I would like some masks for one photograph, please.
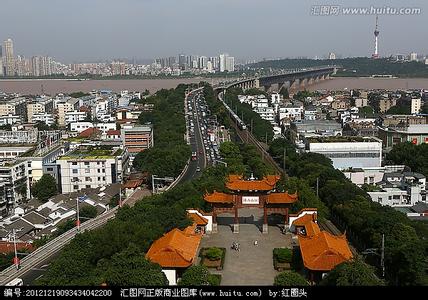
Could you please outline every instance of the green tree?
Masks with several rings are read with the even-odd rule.
[[[79,209],[79,217],[83,219],[84,222],[86,220],[84,219],[88,219],[95,218],[97,215],[97,210],[95,206],[87,205]]]
[[[303,276],[298,273],[290,271],[284,271],[277,275],[274,280],[274,286],[308,286],[308,282],[307,281]]]
[[[139,250],[137,246],[131,245],[126,249],[115,255],[109,260],[100,262],[101,267],[103,270],[101,277],[108,286],[163,286],[168,285],[168,281],[160,266],[158,264],[154,264],[146,260],[144,253]]]
[[[33,184],[32,189],[32,194],[41,201],[45,202],[51,197],[57,194],[58,193],[57,184],[55,178],[48,174],[44,174],[40,179],[40,180]]]
[[[209,285],[208,276],[209,278],[209,272],[207,267],[200,265],[198,266],[192,266],[187,269],[183,274],[182,278],[181,279],[178,283],[178,285],[189,286],[200,286]]]
[[[373,286],[384,285],[383,281],[376,277],[373,268],[365,263],[361,259],[356,259],[351,261],[342,263],[338,265],[331,271],[327,275],[320,283],[320,285],[337,286]]]
[[[289,93],[288,88],[284,87],[283,86],[279,92],[283,97],[284,99],[288,99],[289,97]]]

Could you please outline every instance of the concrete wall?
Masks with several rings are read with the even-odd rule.
[[[162,269],[162,271],[166,276],[169,282],[169,285],[177,285],[176,270],[172,269]]]

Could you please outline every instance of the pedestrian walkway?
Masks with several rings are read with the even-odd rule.
[[[269,226],[269,234],[262,234],[259,228],[253,224],[241,224],[239,230],[239,234],[234,234],[229,225],[218,225],[218,233],[203,236],[201,247],[222,247],[226,248],[226,254],[224,268],[221,272],[212,272],[222,274],[222,280],[221,285],[273,285],[274,277],[279,273],[273,269],[273,248],[284,247],[290,247],[291,243],[291,236],[282,234],[280,228],[273,226]],[[230,249],[234,241],[240,244],[240,251]],[[257,245],[254,244],[257,240]]]

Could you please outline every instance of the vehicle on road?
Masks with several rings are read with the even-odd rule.
[[[197,159],[197,155],[196,152],[192,152],[192,160],[196,160]]]
[[[197,167],[196,170],[196,172],[200,172],[201,171],[200,167]]]

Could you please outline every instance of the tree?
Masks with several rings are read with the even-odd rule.
[[[33,184],[32,189],[32,194],[41,201],[45,202],[51,197],[57,194],[58,193],[57,184],[55,178],[48,174],[44,174],[40,179],[40,180]]]
[[[146,259],[144,253],[139,250],[136,246],[131,244],[128,248],[112,257],[111,260],[99,262],[105,270],[101,276],[107,285],[116,286],[163,286],[168,285],[168,281],[160,266],[157,264],[153,264]]]
[[[181,279],[178,283],[178,285],[193,286],[198,286],[209,285],[208,276],[209,278],[209,272],[207,267],[200,265],[198,266],[192,266],[185,271]]]
[[[88,205],[79,209],[79,217],[83,219],[83,220],[87,219],[94,218],[97,216],[97,211],[96,207],[89,205]]]
[[[337,286],[373,286],[384,285],[383,281],[376,277],[374,273],[374,269],[359,259],[354,260],[349,262],[345,262],[338,265],[331,271],[328,274],[320,283],[320,285]]]
[[[306,279],[301,275],[295,272],[291,271],[284,271],[277,275],[274,280],[274,286],[308,286],[308,283]]]
[[[288,88],[282,87],[279,93],[283,96],[284,99],[288,99],[289,97],[289,93]]]

